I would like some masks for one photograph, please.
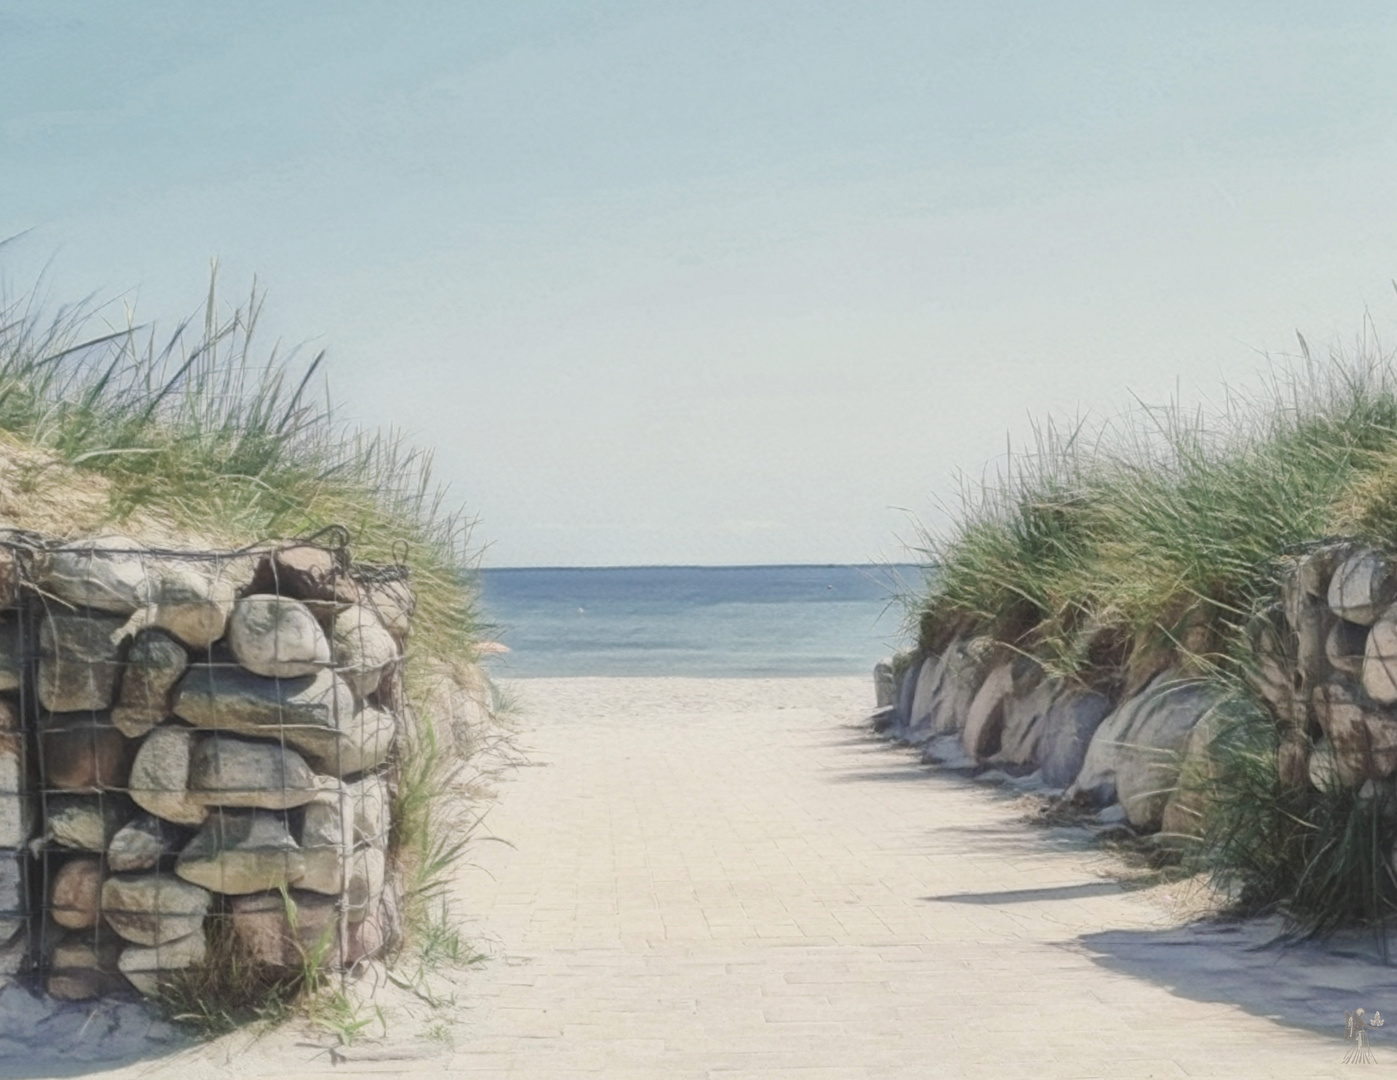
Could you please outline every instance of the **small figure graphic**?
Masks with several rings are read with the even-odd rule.
[[[1350,1047],[1343,1059],[1345,1063],[1375,1063],[1375,1058],[1371,1050],[1368,1033],[1372,1029],[1383,1026],[1384,1022],[1379,1011],[1375,1011],[1371,1019],[1366,1019],[1364,1008],[1359,1008],[1346,1014],[1346,1040],[1353,1041],[1354,1045]]]

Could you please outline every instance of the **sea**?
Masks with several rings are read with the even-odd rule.
[[[912,565],[797,565],[789,566],[492,569],[482,570],[482,604],[494,637],[510,650],[490,660],[493,673],[508,678],[576,676],[653,676],[752,677],[868,674],[877,660],[906,645],[904,606],[895,598],[917,588],[924,572]]]

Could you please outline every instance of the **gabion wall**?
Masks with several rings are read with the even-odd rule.
[[[84,999],[127,989],[154,992],[165,974],[205,962],[211,942],[267,964],[298,969],[308,956],[342,969],[387,948],[397,936],[397,896],[386,865],[395,745],[405,708],[400,665],[414,602],[403,569],[352,566],[344,548],[305,542],[220,553],[144,549],[123,537],[59,545],[33,535],[0,534],[0,964],[3,977],[30,976],[57,998]]]

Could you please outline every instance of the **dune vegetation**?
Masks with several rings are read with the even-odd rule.
[[[1136,670],[1158,671],[1161,659],[1226,691],[1208,776],[1188,780],[1207,787],[1204,836],[1186,852],[1186,865],[1210,875],[1249,911],[1280,910],[1300,931],[1315,932],[1358,923],[1375,924],[1397,911],[1397,886],[1387,857],[1397,831],[1397,803],[1387,785],[1373,797],[1284,786],[1276,770],[1281,731],[1247,676],[1257,663],[1256,625],[1278,611],[1285,574],[1294,572],[1295,557],[1324,539],[1351,539],[1390,551],[1397,549],[1397,370],[1367,334],[1355,348],[1318,357],[1301,341],[1302,355],[1275,365],[1255,391],[1231,391],[1215,409],[1139,406],[1107,424],[1041,424],[1028,451],[1015,455],[990,482],[963,485],[953,527],[923,540],[929,574],[910,608],[921,650],[936,653],[954,638],[981,634],[1034,658],[1057,677],[1118,693]]]
[[[332,526],[343,527],[356,564],[406,564],[417,602],[406,677],[416,727],[402,738],[390,851],[407,889],[405,918],[410,946],[440,958],[468,954],[455,929],[447,887],[478,812],[462,794],[465,760],[478,746],[499,703],[475,663],[485,630],[477,607],[470,520],[432,479],[430,453],[410,447],[399,434],[367,432],[340,419],[323,383],[324,356],[261,349],[256,333],[263,298],[255,286],[240,304],[222,303],[215,272],[201,313],[164,331],[137,324],[125,311],[113,326],[113,307],[87,304],[48,310],[32,293],[0,305],[0,526],[58,536],[122,533],[149,544],[227,550],[270,538],[310,537]],[[254,1015],[280,1015],[298,995],[326,984],[312,958],[289,983],[224,962],[190,979],[174,1008],[214,1032]]]

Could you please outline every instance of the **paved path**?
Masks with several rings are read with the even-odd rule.
[[[1256,930],[1181,931],[1156,892],[1126,892],[1106,877],[1111,863],[1074,836],[1025,825],[1021,808],[1001,792],[922,769],[910,754],[872,739],[856,722],[868,707],[868,680],[576,680],[517,683],[528,718],[523,739],[533,761],[505,782],[489,828],[514,846],[481,845],[464,882],[476,929],[497,957],[466,982],[470,1011],[447,1068],[474,1077],[793,1078],[1347,1076],[1340,1034],[1344,1008],[1397,1006],[1397,982],[1362,958],[1250,949]],[[1378,1038],[1374,1049],[1386,1068],[1397,1065],[1397,1050]]]

